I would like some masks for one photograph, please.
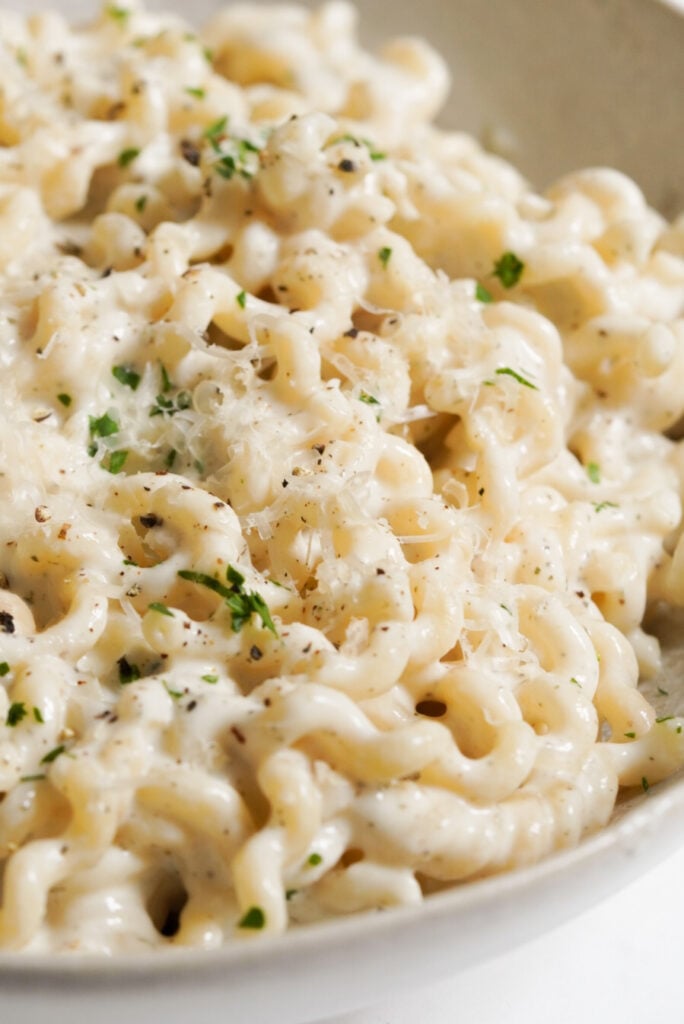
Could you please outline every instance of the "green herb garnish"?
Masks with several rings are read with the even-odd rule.
[[[363,402],[369,405],[381,405],[378,399],[372,395],[364,391],[361,391],[358,397],[359,401]]]
[[[259,593],[244,590],[245,577],[230,565],[225,573],[230,586],[229,588],[214,577],[204,573],[181,569],[177,574],[183,579],[208,588],[223,598],[231,613],[231,624],[233,632],[238,632],[255,613],[260,617],[263,626],[277,636],[277,632],[266,603]]]
[[[40,708],[33,706],[33,716],[36,722],[40,724],[44,724],[44,719]]]
[[[65,407],[69,407],[72,403],[72,398],[69,394],[65,393],[61,393],[57,395],[58,401]]]
[[[21,702],[13,702],[7,711],[6,724],[9,727],[14,727],[20,723],[27,715],[27,711],[25,703]]]
[[[126,24],[131,14],[129,9],[115,5],[110,5],[106,7],[105,12],[111,19],[117,22],[122,26]]]
[[[539,390],[539,388],[533,383],[510,367],[500,367],[495,370],[496,375],[503,375],[510,376],[519,383],[524,386],[534,390]]]
[[[646,777],[642,776],[641,780],[641,784],[642,788],[645,793],[649,791],[650,787],[650,785]]]
[[[20,777],[19,782],[29,782],[45,780],[47,776],[43,773],[28,775]]]
[[[483,303],[492,303],[494,300],[492,295],[485,286],[478,282],[475,289],[475,296],[477,300]]]
[[[236,295],[236,301],[239,306],[244,310],[246,306],[247,296],[246,291],[243,290]]]
[[[112,374],[119,383],[130,388],[134,391],[137,390],[141,380],[141,375],[134,370],[126,366],[121,365],[112,367]]]
[[[392,254],[392,249],[389,247],[383,247],[378,250],[377,256],[380,262],[384,269],[386,269],[391,258]]]
[[[60,755],[64,753],[66,749],[65,745],[59,745],[58,747],[54,748],[41,759],[40,764],[48,764],[54,762]]]
[[[118,163],[121,168],[126,168],[140,155],[140,149],[135,147],[131,147],[126,149],[125,149],[119,154]]]
[[[136,664],[132,663],[124,656],[118,659],[117,663],[119,671],[119,681],[121,685],[127,685],[133,683],[141,678],[141,673],[139,668]]]
[[[173,612],[162,602],[153,602],[148,605],[148,609],[168,617],[175,617]]]
[[[586,466],[586,472],[591,482],[596,484],[600,483],[601,477],[601,472],[599,464],[595,462],[589,462]]]
[[[633,739],[636,737],[636,733],[633,731],[628,731],[630,732],[625,732],[624,735],[627,738]]]
[[[135,204],[135,208],[138,212],[142,214],[146,207],[148,201],[148,197],[146,194],[142,194],[136,199]]]
[[[263,909],[257,906],[251,906],[241,919],[238,926],[241,928],[260,930],[265,926],[266,918]]]
[[[114,475],[118,474],[123,468],[129,454],[128,450],[118,450],[111,453],[108,466],[106,467],[109,472]]]
[[[185,92],[192,97],[201,100],[206,97],[206,90],[201,87],[193,87],[189,86],[185,88]]]
[[[7,675],[11,671],[10,666],[7,662],[0,662],[0,677]]]
[[[519,259],[515,253],[507,251],[495,262],[492,274],[498,278],[503,286],[508,289],[516,285],[519,281],[524,270],[525,264]]]
[[[599,513],[600,512],[607,508],[617,508],[620,506],[614,502],[608,501],[604,501],[599,503],[593,503],[594,505],[595,512]]]
[[[204,681],[212,685],[218,683],[219,676],[214,674],[206,674],[200,677]]]
[[[310,866],[317,866],[321,864],[324,858],[318,853],[314,851],[307,859],[307,864]]]

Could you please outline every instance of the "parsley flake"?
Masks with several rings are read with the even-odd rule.
[[[392,254],[392,249],[389,247],[383,247],[378,250],[377,256],[383,268],[386,269],[391,258]]]
[[[7,662],[0,662],[0,677],[7,675],[11,671],[10,666]]]
[[[47,776],[43,773],[28,775],[20,777],[19,782],[29,782],[45,780]]]
[[[650,785],[647,778],[644,776],[642,776],[641,781],[641,785],[644,792],[646,793],[650,790]]]
[[[246,912],[239,922],[239,928],[259,930],[265,926],[266,921],[266,917],[262,908],[258,906],[251,906]]]
[[[371,405],[381,405],[378,399],[372,395],[364,391],[361,391],[358,397],[360,401],[366,404]]]
[[[626,738],[633,739],[636,737],[636,733],[633,731],[628,731],[630,732],[625,732],[624,735]]]
[[[111,453],[108,466],[106,467],[109,472],[114,475],[118,474],[123,468],[129,454],[128,450],[118,450]]]
[[[61,393],[57,395],[57,399],[64,407],[68,408],[72,403],[72,398],[69,394],[65,393]]]
[[[600,483],[601,477],[600,465],[595,462],[589,462],[586,466],[586,473],[592,483],[596,484]]]
[[[509,367],[500,367],[495,370],[496,375],[503,375],[510,376],[520,384],[533,390],[540,390],[537,386],[519,373]]]
[[[44,719],[41,710],[37,706],[33,706],[33,716],[35,721],[40,724],[44,724]]]
[[[131,14],[129,9],[116,5],[109,5],[105,11],[108,17],[120,24],[122,27],[126,24]]]
[[[223,598],[231,613],[231,627],[236,634],[254,614],[258,615],[264,628],[272,632],[274,636],[278,635],[267,605],[260,593],[244,590],[245,577],[232,566],[228,566],[226,574],[230,587],[226,586],[217,579],[205,573],[188,570],[181,570],[177,573],[181,578],[208,588]]]
[[[137,159],[140,154],[140,149],[135,147],[131,147],[123,150],[118,157],[118,163],[121,168],[126,168]]]
[[[514,252],[507,251],[495,262],[492,275],[497,277],[505,288],[512,288],[518,283],[524,270],[525,266],[524,262],[520,260]]]
[[[112,374],[119,383],[130,388],[134,391],[137,390],[141,380],[141,375],[129,367],[121,365],[112,367]]]
[[[148,197],[146,194],[142,194],[136,199],[135,203],[135,207],[136,211],[142,214],[146,207],[148,201]]]
[[[239,306],[243,309],[246,307],[247,295],[245,290],[241,290],[236,296],[236,301]]]
[[[203,100],[206,96],[206,90],[201,87],[193,87],[189,86],[185,88],[185,92],[190,96],[199,100]]]
[[[312,867],[320,865],[323,861],[323,857],[318,852],[312,852],[307,859],[307,864]]]
[[[608,508],[617,508],[620,506],[614,502],[608,501],[604,501],[599,503],[593,503],[595,511],[598,513]]]
[[[154,611],[165,616],[170,617],[175,617],[173,612],[162,602],[153,602],[148,605],[148,610]]]
[[[494,300],[492,295],[485,286],[478,282],[475,289],[475,298],[482,303],[492,303]]]
[[[8,710],[5,724],[9,727],[14,727],[20,723],[27,715],[27,711],[25,703],[21,702],[13,702]]]
[[[668,721],[674,720],[674,715],[666,715],[668,716],[657,717],[655,720],[656,724],[661,724]]]
[[[218,682],[219,676],[214,674],[206,674],[201,676],[201,679],[209,684],[215,684]]]
[[[40,764],[48,764],[52,763],[60,756],[64,753],[66,749],[65,745],[60,745],[54,748],[41,759]]]
[[[136,664],[129,662],[127,658],[124,656],[118,659],[117,663],[119,671],[119,681],[121,685],[127,685],[133,683],[141,678],[141,673],[139,668]]]

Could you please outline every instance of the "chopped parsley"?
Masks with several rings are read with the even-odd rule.
[[[594,505],[595,512],[599,513],[605,509],[610,508],[619,508],[619,505],[613,502],[609,501],[604,501],[599,503],[593,503]]]
[[[163,684],[171,699],[178,700],[184,695],[183,691],[174,690],[170,688],[165,680]]]
[[[228,117],[224,116],[212,124],[203,132],[203,136],[209,143],[215,155],[212,168],[224,179],[229,180],[238,175],[247,180],[251,179],[258,169],[258,155],[261,148],[247,139],[234,138],[230,137],[227,130],[228,124]]]
[[[372,395],[364,391],[361,391],[358,397],[360,401],[366,404],[371,405],[381,405],[378,399]]]
[[[368,149],[369,156],[372,161],[379,161],[387,158],[386,153],[377,150],[374,143],[370,140],[366,138],[358,138],[350,133],[346,133],[335,137],[326,144],[325,149],[343,142],[350,142],[358,147],[364,146]]]
[[[246,912],[240,920],[238,926],[241,928],[259,930],[265,926],[266,921],[266,917],[262,908],[258,906],[251,906]]]
[[[166,456],[165,455],[164,463],[167,469],[171,469],[175,463],[178,454],[176,449],[170,449]]]
[[[13,702],[8,710],[5,724],[9,727],[14,727],[20,723],[27,715],[27,711],[25,703],[21,702]]]
[[[659,686],[657,689],[657,693],[662,696],[669,696],[669,691],[668,691],[663,688]]]
[[[383,247],[378,250],[377,256],[380,262],[384,269],[386,269],[391,258],[392,254],[392,249],[389,247]]]
[[[123,468],[129,454],[128,450],[123,449],[112,452],[109,459],[109,465],[105,468],[112,474],[118,474]]]
[[[320,865],[323,861],[323,857],[318,852],[312,852],[307,859],[307,864],[312,867]]]
[[[206,95],[206,90],[201,87],[193,87],[189,86],[185,88],[185,92],[190,96],[199,100],[205,99]]]
[[[492,295],[485,286],[478,282],[475,289],[475,296],[477,300],[483,303],[492,303],[494,300]]]
[[[241,290],[236,296],[236,301],[239,306],[243,309],[246,307],[247,295],[245,290]]]
[[[0,662],[0,677],[7,675],[11,671],[10,666],[7,662]]]
[[[118,157],[118,163],[121,168],[126,168],[137,159],[140,154],[140,149],[135,147],[131,147],[123,150]]]
[[[519,281],[524,270],[525,265],[514,252],[507,251],[495,262],[492,274],[498,278],[503,286],[508,289],[514,287]]]
[[[139,213],[143,213],[146,207],[148,201],[148,197],[146,194],[142,194],[135,200],[135,208]]]
[[[668,721],[674,720],[674,715],[666,715],[668,716],[657,717],[655,720],[656,724],[661,724]]]
[[[208,588],[223,598],[231,613],[231,622],[232,630],[237,633],[255,614],[259,616],[264,628],[272,632],[274,636],[278,635],[267,605],[261,595],[252,591],[248,591],[244,588],[245,578],[240,572],[229,565],[225,575],[230,586],[226,586],[214,577],[204,573],[181,569],[177,574],[183,579]]]
[[[72,403],[72,398],[69,394],[65,393],[60,393],[57,395],[57,399],[64,407],[68,408]]]
[[[134,663],[129,662],[127,658],[124,656],[117,660],[119,672],[119,681],[121,685],[127,685],[133,683],[141,678],[141,673],[139,667]]]
[[[33,706],[33,716],[35,721],[40,724],[44,724],[44,719],[40,708]]]
[[[192,407],[192,395],[186,390],[177,390],[170,379],[166,369],[162,363],[161,367],[162,389],[160,393],[156,395],[155,403],[150,409],[150,417],[162,415],[173,416]],[[168,397],[172,390],[176,390],[176,395]]]
[[[645,793],[649,791],[650,787],[648,780],[645,776],[642,776],[641,780],[641,784],[642,788]]]
[[[97,452],[97,445],[94,439],[108,437],[117,433],[120,429],[118,421],[107,413],[99,417],[89,416],[89,430],[91,439],[91,443],[88,448],[88,454],[93,457]]]
[[[206,674],[201,676],[202,681],[204,681],[209,684],[215,684],[218,682],[219,676],[214,674]]]
[[[148,605],[148,609],[168,617],[175,617],[173,612],[162,602],[153,602]]]
[[[503,375],[511,377],[520,384],[533,390],[540,390],[536,385],[516,371],[509,367],[500,367],[495,370],[496,375],[502,376]]]
[[[48,764],[52,763],[60,756],[64,753],[66,749],[65,745],[60,745],[54,748],[41,759],[41,764]]]
[[[118,382],[125,386],[130,388],[134,391],[137,390],[141,380],[141,375],[129,367],[121,365],[117,365],[112,368],[112,374]]]
[[[110,5],[106,7],[105,12],[107,16],[118,23],[122,26],[126,24],[131,14],[129,9],[116,5]]]
[[[29,782],[45,780],[47,776],[43,773],[28,775],[20,777],[19,782]]]
[[[625,732],[624,735],[626,738],[633,739],[636,737],[636,733],[633,731],[628,731],[630,732]]]
[[[589,462],[586,466],[586,472],[591,482],[596,484],[600,483],[601,477],[601,472],[599,464],[595,462]]]

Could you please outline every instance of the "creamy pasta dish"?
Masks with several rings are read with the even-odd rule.
[[[443,61],[419,39],[397,39],[373,55],[359,48],[352,6],[230,6],[197,33],[177,18],[120,0],[82,29],[57,14],[0,17],[0,950],[116,953],[171,946],[213,947],[343,914],[412,904],[454,883],[531,863],[605,825],[621,788],[647,789],[684,765],[684,719],[657,713],[636,685],[659,670],[659,643],[641,626],[647,607],[684,603],[684,543],[680,541],[684,454],[676,429],[684,408],[684,219],[668,226],[621,173],[600,168],[571,174],[538,196],[516,171],[466,136],[434,127],[449,81]]]

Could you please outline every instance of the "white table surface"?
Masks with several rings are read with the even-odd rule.
[[[428,989],[400,995],[381,1006],[331,1019],[327,1024],[579,1024],[679,1024],[684,1021],[684,848],[629,887],[563,926],[507,954]]]

